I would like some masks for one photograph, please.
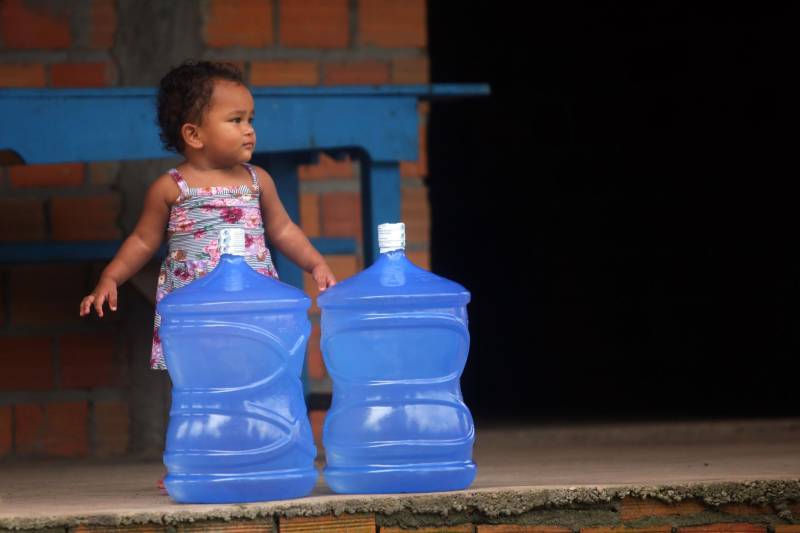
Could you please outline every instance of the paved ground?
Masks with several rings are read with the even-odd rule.
[[[742,483],[753,481],[787,481],[766,491],[773,496],[788,486],[795,491],[800,484],[800,419],[784,419],[642,424],[598,424],[592,425],[479,427],[474,455],[479,475],[470,490],[436,495],[403,496],[405,502],[435,502],[434,496],[446,495],[441,505],[452,505],[455,497],[476,498],[481,495],[492,498],[493,506],[503,506],[503,498],[527,494],[540,500],[543,493],[555,495],[565,491],[626,486],[665,488],[702,484]],[[0,527],[40,527],[96,519],[100,522],[139,521],[172,515],[200,517],[242,513],[248,508],[257,513],[283,512],[315,514],[335,509],[358,512],[390,505],[392,496],[335,496],[320,482],[311,497],[293,501],[232,506],[218,505],[177,505],[157,490],[156,482],[165,470],[161,462],[129,458],[113,460],[21,461],[0,463]]]

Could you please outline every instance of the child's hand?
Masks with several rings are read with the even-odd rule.
[[[335,277],[326,262],[322,262],[315,267],[312,271],[311,274],[317,284],[319,291],[324,292],[329,287],[333,286],[337,283]]]
[[[109,278],[101,277],[94,291],[82,300],[80,306],[80,316],[84,316],[90,313],[91,307],[94,303],[94,307],[99,317],[103,317],[103,304],[107,299],[110,310],[115,312],[117,308],[117,284]]]

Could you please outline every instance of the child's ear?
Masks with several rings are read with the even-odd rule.
[[[182,126],[180,131],[185,144],[195,149],[200,149],[203,147],[203,143],[200,138],[200,134],[198,126],[188,123],[187,123]]]

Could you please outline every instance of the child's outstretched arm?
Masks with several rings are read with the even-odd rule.
[[[137,272],[154,254],[161,244],[168,219],[170,206],[179,193],[179,189],[170,176],[165,174],[155,180],[148,189],[144,202],[142,213],[132,233],[125,240],[115,256],[103,271],[97,285],[90,295],[84,297],[80,304],[80,316],[88,315],[93,306],[99,317],[103,316],[103,304],[107,301],[109,308],[115,312],[117,308],[117,288]]]
[[[304,270],[311,274],[321,292],[336,284],[336,280],[330,268],[320,253],[316,250],[302,231],[289,217],[278,196],[274,181],[264,169],[254,165],[261,189],[261,204],[265,230],[268,239],[285,255]]]

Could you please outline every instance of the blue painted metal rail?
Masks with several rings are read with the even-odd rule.
[[[347,152],[362,164],[363,237],[365,262],[370,265],[378,255],[376,228],[378,224],[400,220],[400,162],[419,159],[417,100],[441,100],[489,95],[487,84],[434,84],[422,85],[252,88],[256,110],[257,147],[253,162],[264,166],[275,179],[281,197],[292,219],[299,222],[299,187],[296,174],[296,164],[313,162],[312,156],[321,150],[336,157]],[[106,89],[0,89],[0,150],[12,150],[27,164],[85,161],[105,161],[147,159],[175,156],[161,148],[155,118],[155,90],[151,88],[110,88]],[[67,259],[103,259],[112,257],[119,243],[44,243],[0,245],[0,263],[7,262]],[[354,253],[355,240],[315,240],[322,253]],[[277,266],[286,281],[302,287],[302,273],[284,257],[276,253]]]

